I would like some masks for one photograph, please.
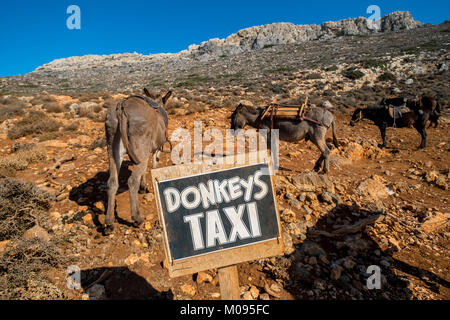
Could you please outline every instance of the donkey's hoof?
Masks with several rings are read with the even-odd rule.
[[[387,145],[379,144],[378,143],[378,147],[381,149],[385,148],[386,146]]]
[[[135,228],[139,228],[142,224],[144,220],[142,219],[138,220],[140,221],[133,221],[132,226]]]
[[[103,231],[103,235],[106,236],[108,236],[112,234],[114,230],[114,227],[112,226],[106,226]]]

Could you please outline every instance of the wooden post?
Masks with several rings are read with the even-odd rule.
[[[221,294],[222,300],[240,300],[240,293],[237,266],[233,265],[234,266],[230,266],[218,269],[219,275],[220,290]]]

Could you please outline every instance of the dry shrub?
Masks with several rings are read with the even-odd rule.
[[[50,132],[44,133],[38,136],[39,141],[42,142],[51,140],[55,140],[59,138],[62,134],[60,132],[54,131],[52,132]]]
[[[47,112],[52,113],[61,113],[65,111],[66,111],[65,107],[58,104],[60,103],[56,102],[50,102],[44,104],[43,107]]]
[[[203,103],[199,103],[194,101],[191,101],[187,109],[187,113],[186,114],[196,113],[203,112],[205,111],[206,107]]]
[[[95,112],[95,111],[87,114],[86,117],[90,119],[95,122],[105,122],[107,113],[105,112]],[[106,109],[105,110],[106,112]],[[80,115],[81,117],[81,114]]]
[[[95,150],[97,148],[102,148],[106,147],[106,139],[102,137],[99,137],[90,145],[89,150]]]
[[[15,142],[12,147],[11,150],[12,153],[15,153],[21,151],[25,151],[33,149],[36,147],[36,144],[32,143],[21,143]]]
[[[71,123],[70,124],[63,127],[62,130],[65,132],[74,132],[78,130],[79,129],[80,123],[77,121]]]
[[[44,149],[38,148],[34,148],[30,149],[26,149],[17,151],[13,154],[7,157],[0,159],[0,177],[7,177],[14,176],[17,171],[26,170],[30,164],[46,159],[46,153]]]
[[[92,102],[99,103],[99,94],[97,93],[83,93],[78,96],[78,100],[81,102]]]
[[[47,93],[46,92],[42,92],[34,97],[30,102],[33,105],[40,105],[49,104],[57,102],[55,98],[51,96]]]
[[[28,240],[22,239],[9,246],[6,251],[0,258],[0,299],[53,300],[66,298],[63,292],[50,281],[47,274],[51,269],[62,267],[69,263],[69,259],[59,251],[54,241],[46,242],[38,238]]]
[[[48,228],[47,213],[50,208],[50,203],[53,199],[48,193],[38,188],[33,183],[12,179],[0,179],[0,241],[7,240],[13,240],[7,246],[5,251],[0,256],[0,299],[59,299],[64,298],[62,292],[48,280],[46,274],[51,268],[59,267],[69,260],[57,250],[54,238],[47,242],[37,238],[26,240],[21,238],[24,232],[36,224]]]
[[[14,127],[8,131],[8,139],[15,139],[26,136],[32,134],[42,134],[42,133],[58,131],[61,126],[61,123],[55,120],[48,117],[45,113],[38,111],[30,111],[27,115],[23,117],[20,121],[16,123]]]
[[[108,109],[112,107],[115,107],[116,106],[118,101],[117,99],[109,98],[105,100],[102,107]]]
[[[225,98],[223,101],[222,106],[223,104],[223,108],[230,109],[235,109],[237,107],[239,99],[237,98]]]
[[[6,97],[2,96],[1,98],[0,96],[0,123],[7,119],[8,119],[15,116],[19,116],[24,114],[24,109],[27,108],[27,104],[23,101],[13,96]]]
[[[32,227],[37,223],[42,226],[47,226],[47,213],[51,206],[50,202],[54,199],[49,193],[40,189],[33,183],[11,178],[0,179],[0,241],[20,238],[26,230]]]
[[[176,99],[172,99],[166,104],[165,108],[169,115],[170,114],[175,114],[177,109],[185,109],[185,107],[183,103],[180,100]]]

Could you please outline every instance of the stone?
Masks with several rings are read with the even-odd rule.
[[[102,201],[98,201],[94,203],[94,207],[100,211],[103,212],[105,212],[105,207],[103,202]]]
[[[284,232],[283,233],[284,251],[284,253],[285,255],[289,255],[295,252],[295,249],[293,243],[292,238],[288,233]]]
[[[56,140],[50,140],[39,143],[39,145],[44,147],[61,148],[67,148],[68,144],[64,142]]]
[[[250,291],[246,291],[242,296],[242,299],[245,300],[254,300],[254,299]]]
[[[251,286],[250,290],[249,291],[251,294],[253,299],[257,299],[259,296],[259,291],[255,286]]]
[[[130,255],[124,260],[125,265],[129,266],[135,264],[138,260],[139,262],[139,257],[135,254],[134,253]]]
[[[94,284],[93,286],[89,288],[86,292],[91,300],[102,300],[106,299],[106,291],[104,286],[100,284]]]
[[[342,268],[338,266],[335,266],[337,267],[331,269],[330,274],[330,278],[333,280],[338,280],[341,276],[342,272]]]
[[[289,205],[294,208],[298,208],[296,209],[300,208],[301,204],[297,199],[290,199],[288,202]]]
[[[143,198],[144,198],[145,201],[149,201],[150,202],[154,200],[154,195],[151,193],[147,193],[149,194],[145,194]]]
[[[199,272],[197,275],[196,279],[196,283],[198,284],[207,283],[211,283],[213,279],[211,275],[205,272]]]
[[[183,293],[188,295],[191,296],[195,296],[196,292],[196,290],[194,286],[187,284],[185,284],[180,287],[180,288]]]
[[[37,225],[35,225],[35,226],[29,229],[23,234],[23,238],[26,239],[30,239],[37,238],[45,241],[49,241],[50,239],[50,235],[41,227]]]
[[[260,294],[259,298],[261,299],[259,300],[270,300],[270,297],[268,293],[264,293]]]
[[[94,225],[93,218],[92,214],[89,213],[87,214],[83,217],[83,223],[86,225],[92,226]]]
[[[316,257],[313,256],[309,258],[308,263],[311,265],[315,265],[317,264],[317,260]]]
[[[0,241],[0,257],[4,251],[5,252],[7,247],[11,241],[12,240],[3,240],[5,241]]]
[[[387,189],[381,177],[375,175],[372,177],[364,180],[360,182],[356,189],[357,193],[361,196],[366,200],[372,200],[377,201],[381,199],[386,198],[389,196]]]
[[[326,254],[325,250],[316,243],[312,241],[305,241],[302,246],[301,249],[304,253],[310,256],[314,256],[317,257],[321,255],[326,255]]]
[[[291,210],[289,209],[284,209],[281,214],[281,218],[284,222],[289,223],[297,222],[296,221],[296,217],[295,213]]]

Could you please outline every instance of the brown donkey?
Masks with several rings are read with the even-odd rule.
[[[144,89],[147,97],[133,96],[120,100],[116,106],[111,107],[108,111],[105,123],[106,136],[109,164],[108,197],[108,201],[104,232],[105,236],[111,234],[114,228],[115,197],[119,186],[118,176],[125,155],[128,154],[134,166],[133,171],[128,181],[130,196],[131,215],[134,227],[139,227],[144,220],[139,213],[138,192],[147,193],[145,174],[147,169],[149,157],[153,154],[152,168],[156,168],[159,160],[159,155],[165,143],[168,142],[167,131],[168,120],[164,107],[172,96],[172,91],[168,92],[164,97],[157,98]]]

